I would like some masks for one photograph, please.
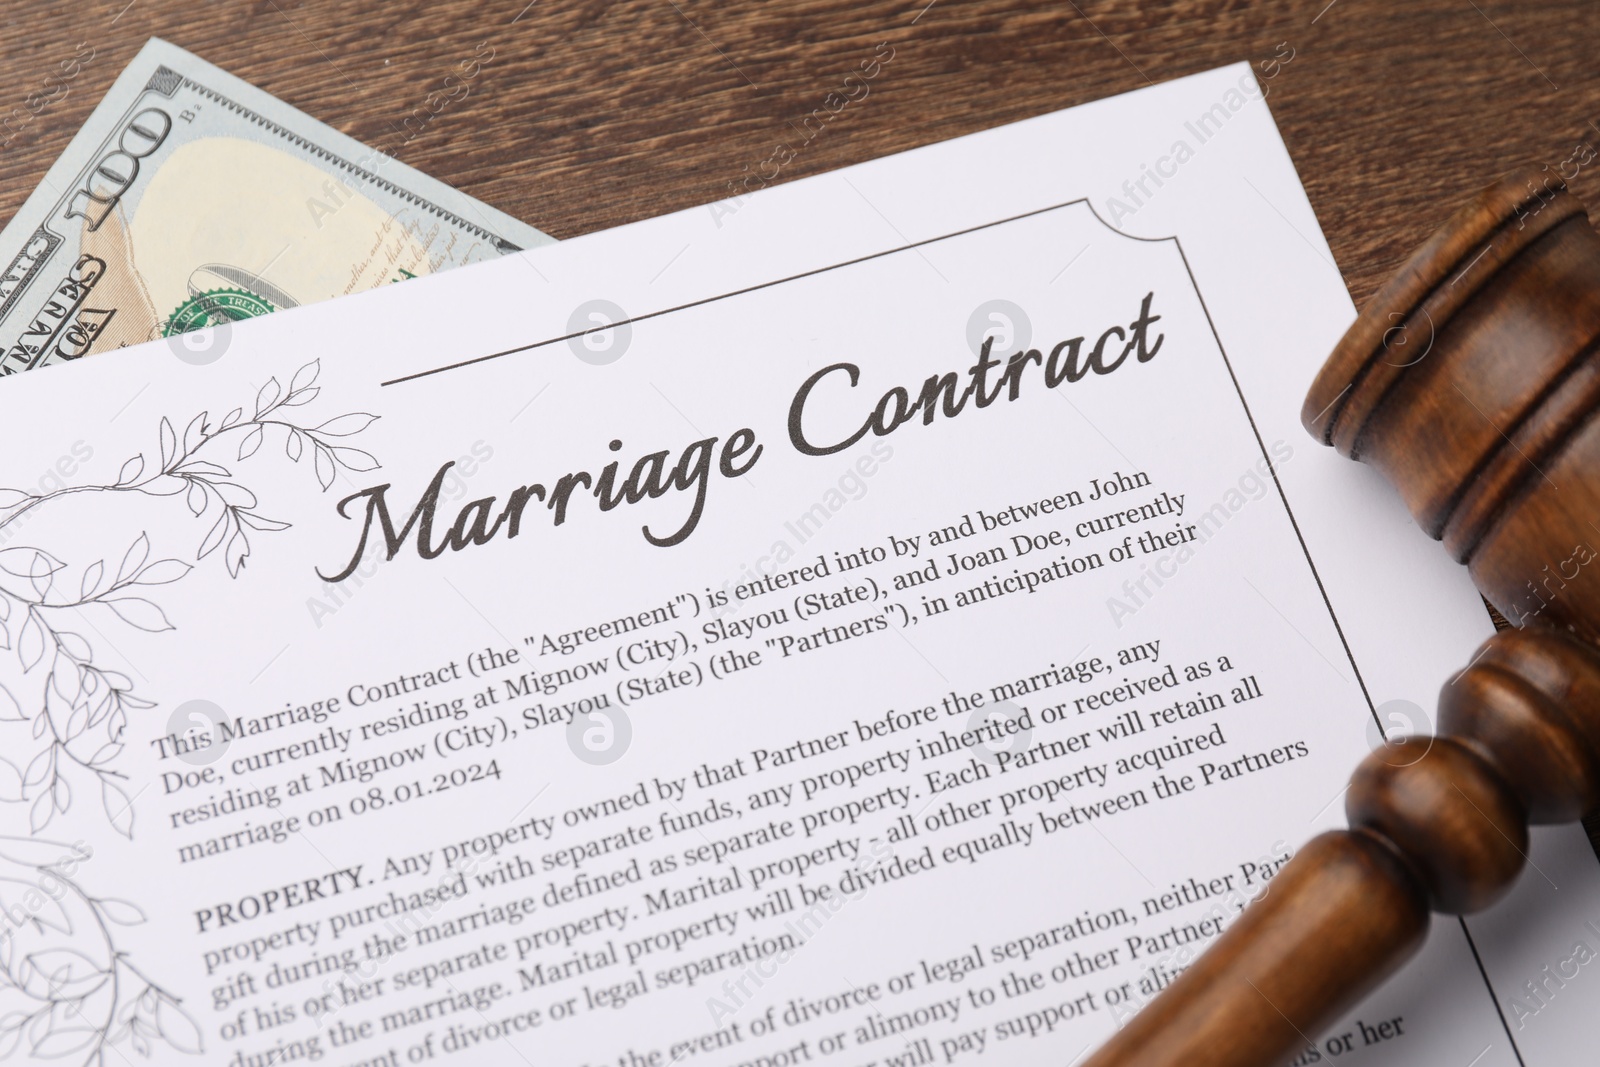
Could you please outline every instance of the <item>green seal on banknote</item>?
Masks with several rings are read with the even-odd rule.
[[[183,302],[168,318],[163,327],[163,335],[168,337],[224,323],[267,314],[277,310],[273,304],[261,296],[244,289],[226,288],[213,290],[198,294]]]

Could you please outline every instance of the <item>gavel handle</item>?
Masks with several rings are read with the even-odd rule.
[[[1324,1028],[1397,969],[1422,946],[1428,927],[1428,905],[1393,848],[1364,831],[1333,831],[1311,840],[1269,883],[1265,895],[1258,897],[1205,953],[1085,1063],[1084,1067],[1126,1067],[1169,1064],[1193,1067],[1279,1067],[1314,1042]]]
[[[1282,1067],[1415,953],[1426,939],[1430,910],[1459,915],[1488,907],[1509,889],[1527,858],[1528,822],[1571,822],[1600,805],[1600,652],[1558,630],[1542,628],[1498,633],[1440,694],[1439,737],[1416,737],[1379,747],[1358,766],[1345,797],[1350,830],[1327,832],[1307,843],[1204,953],[1082,1066],[1097,1067]]]

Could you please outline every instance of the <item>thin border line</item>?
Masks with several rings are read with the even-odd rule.
[[[503,350],[381,382],[380,387],[391,386],[585,336],[594,330],[618,327],[709,304],[843,268],[1085,203],[1094,219],[1104,225],[1086,195],[1074,199],[811,270],[621,320],[604,327],[595,327]],[[1295,517],[1259,429],[1181,243],[1176,235],[1160,238],[1137,238],[1108,226],[1116,235],[1148,243],[1173,242],[1205,318],[1261,455],[1267,463],[1286,514],[1375,724],[1382,728],[1369,691]]]
[[[1381,731],[1383,726],[1376,713],[1371,697],[1317,569],[1286,496],[1276,466],[1268,455],[1252,412],[1240,386],[1189,262],[1179,239],[1174,235],[1172,239],[1186,268],[1193,289],[1200,303],[1250,426],[1269,468],[1285,510],[1338,635],[1374,721]],[[1483,963],[1464,916],[1457,916],[1459,923],[1492,1003],[1520,1067],[1526,1066],[1500,1005],[1499,997]]]
[[[1277,468],[1268,452],[1256,421],[1241,387],[1179,238],[1173,235],[1172,240],[1179,254],[1212,333],[1225,367],[1262,456],[1267,463],[1286,514],[1346,655],[1373,720],[1381,730],[1382,724],[1378,717],[1368,688],[1354,657],[1315,563],[1312,558],[1297,520],[1290,505],[1278,474]]]
[[[1103,223],[1086,196],[972,227],[778,279],[618,321],[611,328],[650,319],[794,281],[1054,211],[1085,203],[1095,220],[1119,236],[1149,243],[1161,243],[1170,240],[1178,253],[1212,335],[1262,458],[1266,461],[1278,494],[1307,564],[1375,725],[1383,729],[1368,689],[1285,492],[1276,467],[1271,458],[1181,242],[1175,234],[1164,238],[1138,238]],[[382,388],[558,343],[590,333],[592,328],[458,362],[379,383]],[[1525,1065],[1464,917],[1457,918],[1519,1065]]]
[[[1509,1026],[1501,1006],[1498,994],[1495,992],[1477,948],[1474,938],[1469,929],[1464,915],[1458,915],[1457,918],[1481,976],[1485,982],[1493,1005],[1510,1044],[1519,1067],[1526,1067],[1524,1059]]]
[[[593,331],[618,327],[701,306],[902,252],[913,250],[935,243],[1088,202],[1088,197],[1078,197],[1073,200],[1037,209],[939,236],[858,257],[853,259],[659,310],[623,319],[603,327],[592,327],[563,335],[502,350],[381,382],[379,387],[386,387],[457,369],[581,337]]]

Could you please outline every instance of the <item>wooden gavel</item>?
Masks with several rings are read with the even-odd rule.
[[[1600,236],[1560,179],[1529,167],[1491,186],[1425,243],[1366,307],[1321,369],[1303,405],[1302,421],[1313,437],[1379,469],[1400,493],[1419,525],[1465,564],[1482,595],[1520,629],[1499,632],[1441,689],[1437,737],[1414,737],[1379,747],[1355,769],[1346,797],[1348,828],[1309,841],[1209,949],[1090,1059],[1083,1067],[1281,1067],[1421,948],[1432,911],[1460,915],[1488,907],[1507,892],[1526,861],[1529,823],[1566,823],[1600,810],[1600,532]]]

